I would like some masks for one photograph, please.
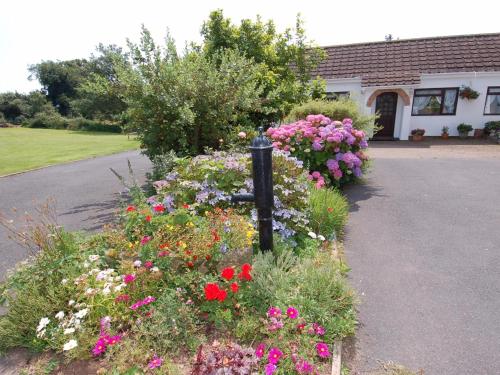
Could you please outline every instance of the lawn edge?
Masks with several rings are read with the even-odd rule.
[[[66,161],[59,163],[51,164],[34,168],[22,171],[10,173],[5,175],[0,175],[0,179],[6,177],[8,177],[26,173],[35,171],[51,167],[68,164],[82,161],[94,159],[118,154],[137,150],[140,151],[140,149],[132,149],[128,150],[125,150],[117,152],[110,153],[108,154],[98,155],[74,160]]]

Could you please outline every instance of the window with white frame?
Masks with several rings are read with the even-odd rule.
[[[414,96],[412,110],[412,115],[415,116],[448,115],[455,115],[456,111],[459,88],[433,88],[431,89],[416,89],[414,92]]]
[[[487,115],[500,115],[500,87],[488,87],[485,103],[484,114]]]

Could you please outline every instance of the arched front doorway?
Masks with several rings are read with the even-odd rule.
[[[380,115],[376,122],[377,126],[381,126],[383,128],[376,133],[375,138],[393,138],[394,136],[397,108],[398,98],[398,94],[395,92],[384,92],[376,97],[375,111]]]

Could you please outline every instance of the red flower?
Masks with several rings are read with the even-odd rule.
[[[204,286],[205,297],[207,301],[215,300],[218,298],[220,290],[218,285],[215,283],[207,283],[205,287]]]
[[[145,268],[149,268],[148,269],[153,267],[153,262],[149,261],[146,261],[144,264]]]
[[[212,230],[212,235],[214,243],[215,242],[219,242],[220,240],[221,239],[216,230]]]
[[[252,266],[250,264],[246,263],[242,265],[242,272],[244,273],[248,273],[252,270]]]
[[[331,213],[333,212],[333,208],[332,207],[328,207],[327,210],[330,214]]]
[[[205,257],[207,261],[210,261],[211,257],[211,255],[206,255],[206,257]]]
[[[182,205],[183,208],[188,209],[189,207],[189,205],[185,203],[185,204]]]
[[[148,223],[149,222],[151,221],[151,216],[149,215],[145,217],[145,219]]]
[[[237,293],[239,288],[239,285],[235,282],[233,282],[230,286],[231,290],[233,293]]]
[[[251,281],[252,280],[252,276],[250,274],[251,269],[252,271],[252,267],[250,264],[246,263],[242,265],[242,269],[241,273],[238,274],[238,278],[241,280]]]
[[[126,210],[127,212],[131,212],[136,210],[137,209],[133,206],[128,206]]]
[[[161,249],[168,248],[169,246],[169,244],[167,243],[163,243],[165,244],[162,244],[158,247]]]
[[[222,302],[226,299],[227,295],[227,291],[223,290],[224,289],[219,289],[219,292],[217,298],[218,301]]]
[[[158,204],[153,207],[155,212],[159,212],[161,213],[165,211],[165,206],[164,208],[163,204]]]
[[[188,261],[187,264],[187,266],[191,268],[192,266],[193,268],[194,264],[192,261]]]
[[[221,277],[229,281],[230,280],[234,277],[234,273],[235,273],[234,269],[232,267],[228,267],[224,269],[223,268],[221,275]]]
[[[238,274],[238,278],[241,280],[251,281],[252,280],[252,276],[248,273],[246,273],[242,272]]]

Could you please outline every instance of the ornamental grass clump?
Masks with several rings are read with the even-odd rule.
[[[358,130],[354,128],[352,120],[347,118],[342,121],[333,121],[327,117],[320,114],[307,116],[305,120],[300,120],[294,123],[281,125],[275,128],[269,128],[266,133],[273,141],[275,149],[282,150],[303,161],[305,166],[311,172],[310,179],[315,180],[318,188],[322,187],[325,181],[333,186],[340,187],[361,177],[367,164],[368,156],[362,151],[368,147],[365,134],[362,130]]]
[[[312,189],[309,197],[310,213],[310,226],[313,231],[326,237],[329,238],[335,235],[338,237],[342,236],[349,212],[349,205],[346,199],[339,190],[324,188],[326,189]]]

